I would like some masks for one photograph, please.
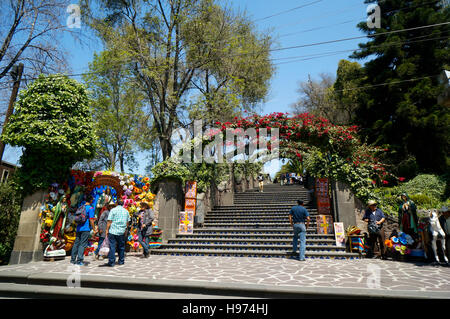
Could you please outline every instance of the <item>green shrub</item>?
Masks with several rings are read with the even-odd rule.
[[[406,192],[411,195],[414,194],[423,194],[429,197],[434,198],[440,200],[445,200],[446,182],[445,177],[429,174],[422,174],[417,176],[413,179],[408,182],[403,184],[399,186],[400,190]]]
[[[396,216],[397,214],[398,208],[401,203],[400,195],[406,192],[411,200],[415,203],[418,209],[437,209],[445,205],[450,205],[450,199],[448,195],[446,177],[428,174],[422,174],[417,176],[408,182],[394,187],[384,187],[375,189],[375,195],[380,204],[380,208],[386,213],[392,216]]]
[[[19,222],[22,199],[14,183],[10,180],[9,182],[0,185],[0,260],[0,264],[7,264],[9,261],[10,255],[13,248]]]

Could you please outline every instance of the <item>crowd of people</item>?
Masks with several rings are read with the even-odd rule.
[[[129,211],[123,207],[124,203],[122,199],[118,199],[116,202],[110,201],[103,202],[104,207],[95,207],[100,209],[99,214],[96,218],[96,209],[92,206],[93,200],[92,196],[87,196],[84,208],[84,217],[77,224],[76,237],[71,254],[71,264],[84,265],[84,256],[85,248],[88,247],[88,240],[91,235],[99,237],[97,249],[94,252],[94,256],[98,261],[102,247],[106,247],[110,250],[107,256],[108,262],[102,266],[114,267],[116,263],[116,250],[118,254],[118,265],[123,265],[125,262],[125,250],[126,240],[131,226],[137,227],[138,232],[139,242],[143,248],[143,257],[149,258],[149,244],[153,229],[152,224],[155,217],[153,211],[148,203],[142,202],[138,211],[131,217]]]
[[[294,173],[282,173],[279,178],[278,178],[273,182],[278,183],[280,183],[280,185],[303,185],[304,181],[304,179],[302,175]]]

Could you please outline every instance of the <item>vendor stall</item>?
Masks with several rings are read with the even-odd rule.
[[[76,225],[74,219],[77,209],[85,204],[85,196],[91,194],[94,199],[92,204],[95,209],[95,215],[97,220],[106,208],[107,203],[115,203],[120,196],[124,202],[124,208],[128,210],[133,221],[142,203],[146,203],[152,208],[155,195],[150,192],[150,179],[146,176],[122,174],[109,171],[85,172],[72,169],[67,181],[50,185],[48,194],[41,208],[41,232],[40,239],[44,246],[44,258],[64,258],[72,248],[75,238]],[[134,221],[129,229],[127,241],[128,250],[135,251],[141,248],[137,238],[136,224]],[[88,246],[85,251],[85,256],[90,254],[97,248],[98,238],[92,231]],[[161,245],[160,239],[162,230],[155,226],[151,242],[151,248],[155,248]],[[157,219],[152,224],[157,227]]]

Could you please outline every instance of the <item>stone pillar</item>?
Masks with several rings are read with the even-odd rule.
[[[157,213],[158,227],[163,230],[162,239],[163,243],[167,243],[167,240],[175,237],[178,232],[179,226],[179,212],[184,211],[184,193],[180,182],[172,179],[163,179],[158,183],[157,192],[155,200],[155,210]]]
[[[18,229],[10,259],[10,264],[21,264],[30,262],[43,260],[43,247],[40,241],[40,237],[41,225],[39,217],[40,210],[45,198],[46,192],[42,190],[37,192],[32,195],[26,197],[23,202]]]
[[[343,222],[345,228],[351,225],[356,225],[355,208],[355,201],[354,196],[348,186],[341,182],[331,181],[332,189],[332,197],[334,212],[334,220],[338,222]]]
[[[194,228],[198,225],[203,225],[205,216],[207,211],[211,210],[209,199],[206,195],[208,195],[205,193],[199,193],[197,194],[196,203],[196,211],[194,219]]]

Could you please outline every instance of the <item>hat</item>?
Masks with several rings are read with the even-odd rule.
[[[376,205],[377,205],[377,202],[374,200],[369,200],[367,205],[369,206]]]
[[[449,208],[446,206],[444,206],[438,211],[444,213],[449,211]]]

